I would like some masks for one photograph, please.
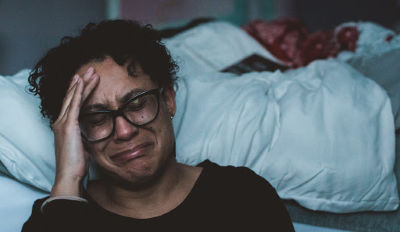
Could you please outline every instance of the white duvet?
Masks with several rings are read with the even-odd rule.
[[[366,78],[352,67],[342,62],[331,60],[313,62],[307,67],[283,73],[253,73],[237,76],[217,72],[255,53],[272,60],[272,55],[241,29],[225,22],[214,22],[197,27],[164,41],[172,56],[179,62],[181,78],[177,95],[178,111],[174,123],[177,140],[178,159],[184,163],[195,164],[207,158],[221,164],[246,165],[271,182],[282,198],[295,200],[306,208],[334,212],[350,212],[370,210],[393,210],[398,207],[399,201],[395,177],[393,172],[395,155],[393,115],[389,98],[384,90],[374,82]]]
[[[246,166],[265,178],[274,186],[282,198],[295,200],[307,208],[335,212],[350,212],[368,210],[395,210],[399,203],[395,177],[393,173],[394,161],[394,125],[390,101],[383,89],[356,71],[348,65],[332,60],[314,62],[305,68],[284,73],[276,72],[252,73],[240,76],[214,72],[182,76],[178,83],[177,99],[178,111],[174,120],[174,124],[177,141],[177,156],[180,161],[190,164],[195,164],[206,159],[225,165]]]

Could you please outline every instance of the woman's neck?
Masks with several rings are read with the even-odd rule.
[[[195,184],[200,174],[202,169],[198,167],[193,167],[177,163],[174,158],[158,179],[151,184],[137,189],[129,189],[108,180],[98,181],[92,185],[89,185],[88,190],[89,195],[102,207],[114,213],[124,216],[141,219],[156,217],[164,214],[172,210],[182,203],[190,192]]]

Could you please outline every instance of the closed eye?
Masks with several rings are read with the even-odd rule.
[[[92,114],[88,114],[82,117],[81,122],[87,126],[93,127],[96,126],[100,126],[107,122],[109,119],[110,118],[108,114],[106,113],[94,113]]]
[[[145,97],[134,98],[126,107],[125,110],[128,111],[138,111],[144,108],[146,104],[147,101]]]

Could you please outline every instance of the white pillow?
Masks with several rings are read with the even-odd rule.
[[[7,170],[9,174],[20,181],[31,185],[46,191],[50,191],[54,180],[54,176],[55,164],[53,134],[49,127],[49,122],[41,116],[39,107],[40,101],[39,97],[29,93],[27,79],[29,75],[29,70],[23,70],[12,76],[0,76],[0,105],[1,109],[0,118],[0,160]]]
[[[180,68],[179,75],[190,75],[196,73],[215,71],[220,71],[230,66],[251,55],[256,54],[275,62],[278,63],[280,62],[254,39],[243,30],[226,22],[211,22],[193,28],[187,31],[181,33],[169,39],[162,40],[171,53],[172,57],[176,60]]]
[[[239,76],[217,73],[193,74],[180,78],[177,96],[177,112],[173,122],[177,140],[177,157],[182,163],[195,164],[207,159],[223,165],[247,166],[265,178],[275,187],[282,198],[295,200],[306,208],[334,212],[381,211],[398,209],[399,200],[394,172],[394,127],[390,101],[383,89],[346,64],[331,60],[313,62],[307,67],[283,73],[277,72],[252,73]]]
[[[354,53],[348,52],[343,52],[339,54],[338,59],[345,61],[362,73],[367,77],[372,79],[383,87],[387,92],[391,100],[392,108],[395,119],[396,128],[400,128],[400,65],[398,65],[400,58],[400,35],[396,35],[396,33],[379,25],[369,22],[360,22],[358,23],[347,23],[342,26],[354,26],[359,30],[360,34],[357,43],[357,48]]]

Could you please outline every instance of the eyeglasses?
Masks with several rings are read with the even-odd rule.
[[[121,116],[131,124],[138,127],[143,126],[153,121],[157,117],[159,110],[159,98],[164,88],[159,89],[154,89],[143,92],[135,96],[122,105],[118,110],[103,110],[94,112],[84,113],[79,116],[79,123],[82,136],[89,142],[97,142],[105,140],[112,136],[114,134],[116,117]]]

